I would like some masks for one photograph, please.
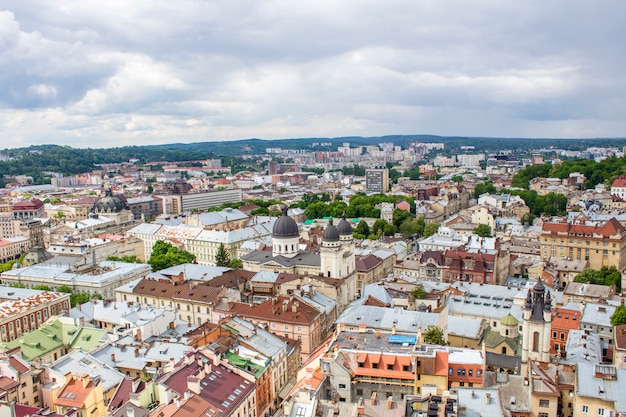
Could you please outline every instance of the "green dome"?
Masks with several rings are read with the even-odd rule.
[[[516,326],[520,323],[519,322],[514,316],[509,313],[506,316],[501,319],[501,324],[507,326]]]

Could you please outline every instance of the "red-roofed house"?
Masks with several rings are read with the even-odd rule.
[[[599,269],[603,266],[615,266],[622,271],[626,265],[626,236],[625,229],[614,217],[600,226],[569,223],[559,223],[547,222],[543,224],[540,240],[540,253],[544,261],[554,257],[588,261],[590,268]]]
[[[324,328],[324,314],[311,306],[295,297],[277,296],[256,305],[231,302],[221,308],[217,305],[213,311],[214,323],[228,316],[239,316],[255,324],[266,326],[267,330],[274,334],[296,340],[301,341],[301,352],[303,356],[307,356],[325,339]]]
[[[611,187],[610,193],[613,195],[620,197],[622,199],[626,199],[626,175],[620,175],[619,177],[615,179]]]
[[[26,220],[36,218],[41,218],[45,217],[45,210],[44,205],[42,201],[38,199],[33,199],[30,201],[20,202],[16,204],[12,207],[13,218],[19,220]]]
[[[64,414],[74,407],[77,411],[79,416],[90,416],[97,417],[105,415],[107,411],[104,399],[104,395],[102,387],[102,380],[98,377],[92,377],[87,374],[73,373],[71,372],[65,375],[66,379],[66,383],[56,394],[52,399],[52,404],[58,413]]]
[[[580,328],[581,311],[576,309],[555,308],[552,313],[550,346],[550,353],[553,354],[560,352],[562,356],[565,356],[565,346],[566,346],[570,330],[579,330]]]

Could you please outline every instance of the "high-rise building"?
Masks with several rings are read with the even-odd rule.
[[[389,189],[389,170],[385,168],[386,169],[366,169],[366,190],[369,191],[379,193],[386,193]]]

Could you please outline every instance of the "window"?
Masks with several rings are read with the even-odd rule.
[[[598,411],[598,415],[604,415],[604,408],[599,408]]]
[[[284,326],[284,330],[289,330],[289,325],[285,324]]]
[[[534,352],[538,352],[539,350],[539,332],[534,332],[533,334],[532,347],[533,345],[532,349]]]
[[[300,326],[297,327],[297,332],[301,332],[302,331],[302,327]]]
[[[338,384],[338,388],[343,389],[347,388],[346,387],[346,385],[344,384]]]
[[[543,408],[548,408],[549,406],[549,400],[540,400],[539,402],[539,406]]]
[[[358,396],[362,396],[363,395],[363,391],[362,389],[358,389],[357,388],[356,393]]]
[[[585,414],[587,414],[589,410],[588,408],[589,407],[585,405],[583,406],[582,407],[582,412]]]

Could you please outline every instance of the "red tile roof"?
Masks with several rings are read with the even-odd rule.
[[[280,322],[302,324],[309,325],[315,322],[321,312],[303,302],[301,302],[292,297],[279,296],[267,300],[260,304],[253,305],[241,303],[229,303],[229,308],[225,311],[234,315],[238,315],[242,317],[273,322]]]
[[[374,255],[370,254],[363,257],[357,257],[355,260],[355,266],[357,271],[361,272],[365,272],[370,271],[382,263],[382,260]]]
[[[595,235],[599,235],[605,238],[619,234],[617,233],[623,234],[625,229],[615,218],[612,218],[601,226],[584,225],[564,223],[544,223],[543,225],[542,234],[548,234],[555,235],[562,234],[593,237]]]
[[[157,297],[182,300],[192,300],[196,302],[215,303],[221,298],[225,290],[223,288],[205,285],[203,282],[196,285],[191,285],[187,283],[175,285],[173,283],[144,278],[133,289],[133,294],[147,295]]]
[[[626,187],[626,176],[622,175],[619,176],[619,177],[615,179],[612,185],[612,187]]]

